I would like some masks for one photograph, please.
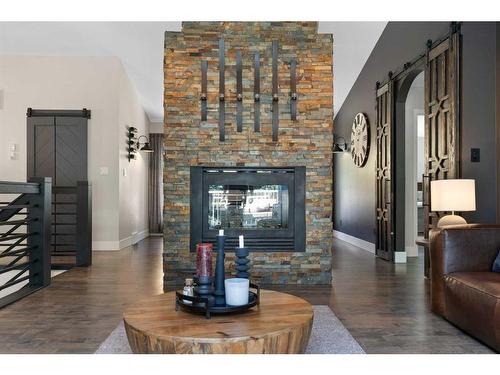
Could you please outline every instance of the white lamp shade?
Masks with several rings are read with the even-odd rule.
[[[475,180],[469,179],[446,179],[431,181],[431,211],[475,211],[476,207],[475,188]]]

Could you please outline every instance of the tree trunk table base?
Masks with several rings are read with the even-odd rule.
[[[124,322],[128,340],[133,353],[205,354],[203,353],[226,354],[235,353],[268,354],[304,353],[310,337],[313,319],[313,310],[311,305],[301,298],[284,293],[262,290],[260,304],[247,312],[225,315],[213,315],[211,319],[206,319],[204,315],[199,315],[175,309],[175,291],[151,297],[129,307],[124,314]]]

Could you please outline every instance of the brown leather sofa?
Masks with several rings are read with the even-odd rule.
[[[476,338],[482,341],[497,351],[500,351],[500,273],[491,272],[492,265],[500,248],[500,225],[482,225],[469,224],[453,226],[432,230],[430,234],[431,284],[431,306],[432,310]]]

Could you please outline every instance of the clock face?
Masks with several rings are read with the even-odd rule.
[[[351,134],[351,156],[354,163],[357,167],[362,167],[365,163],[368,157],[369,145],[369,129],[365,114],[359,113],[355,117],[352,127]]]

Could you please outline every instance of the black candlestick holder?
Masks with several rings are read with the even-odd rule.
[[[196,296],[203,297],[207,298],[209,302],[209,305],[214,306],[214,299],[213,294],[214,290],[213,286],[214,278],[211,276],[194,276],[194,281],[196,285],[194,289],[194,293]]]
[[[235,249],[235,254],[237,258],[235,261],[236,263],[236,272],[237,270],[236,277],[239,278],[244,278],[248,279],[249,277],[249,259],[247,258],[249,254],[249,249],[245,247],[241,248],[239,247]]]
[[[224,235],[217,235],[217,254],[215,274],[215,289],[214,293],[215,299],[215,306],[225,306],[226,303],[225,298],[225,269],[224,265],[225,257],[224,249],[225,237]]]

